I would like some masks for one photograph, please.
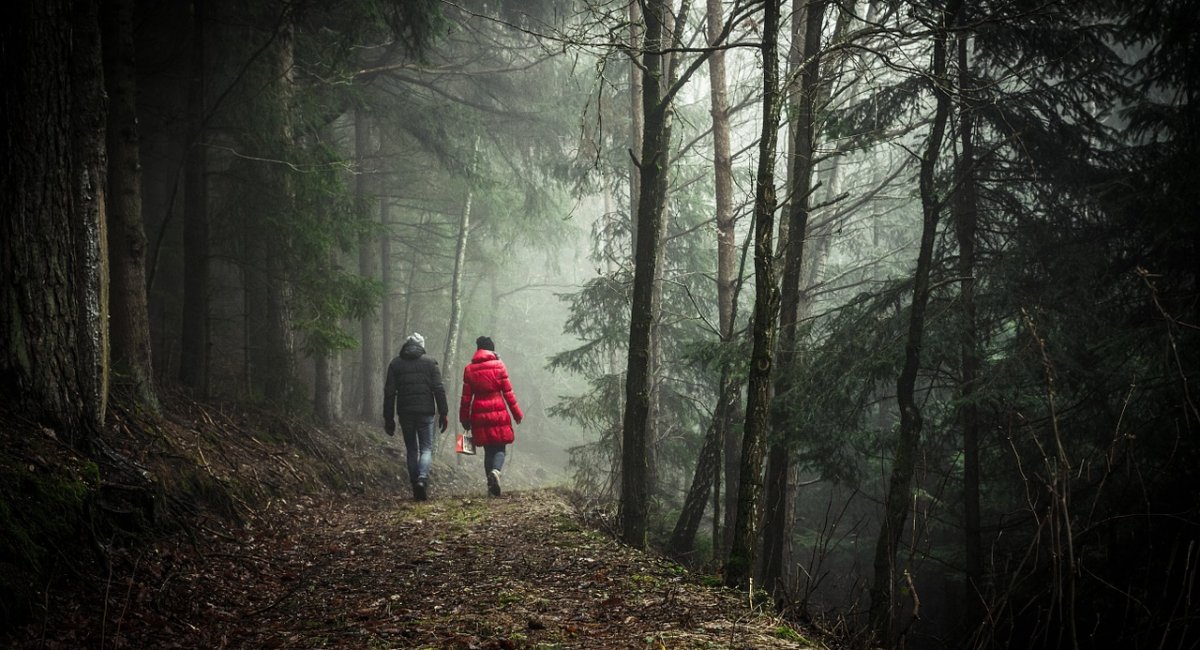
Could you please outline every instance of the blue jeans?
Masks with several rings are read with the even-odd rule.
[[[493,445],[485,445],[484,463],[485,475],[489,475],[492,469],[501,470],[505,459],[506,445],[502,444],[497,444]]]
[[[432,460],[432,453],[435,415],[411,414],[400,413],[398,418],[406,450],[406,460],[410,481],[415,482],[422,479],[428,479]]]

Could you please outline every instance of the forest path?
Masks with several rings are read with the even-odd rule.
[[[87,646],[182,648],[810,648],[805,639],[767,612],[751,610],[746,594],[703,584],[673,563],[635,551],[581,524],[560,493],[533,489],[496,498],[436,495],[426,503],[398,497],[338,497],[325,500],[306,498],[276,503],[249,526],[231,534],[203,528],[194,543],[183,536],[162,541],[140,558],[127,558],[131,571],[123,577],[118,570],[103,588],[107,623],[82,625],[60,610],[68,629],[79,631],[66,638],[52,624],[31,632],[45,648]]]

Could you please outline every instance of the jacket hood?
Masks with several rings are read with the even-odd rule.
[[[420,344],[409,339],[402,347],[400,351],[400,356],[403,358],[412,360],[421,358],[426,352],[425,348]]]
[[[491,360],[498,359],[498,355],[493,351],[482,349],[477,349],[470,363],[480,363]]]

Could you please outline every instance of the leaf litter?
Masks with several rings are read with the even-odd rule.
[[[110,575],[80,592],[48,591],[45,617],[9,640],[19,647],[70,648],[451,648],[464,649],[553,648],[810,648],[802,635],[738,591],[707,586],[677,564],[627,547],[582,523],[563,493],[551,489],[508,492],[504,497],[442,496],[423,502],[382,494],[337,495],[276,500],[247,525],[231,530],[216,521],[165,537],[140,551],[117,550],[113,555]]]

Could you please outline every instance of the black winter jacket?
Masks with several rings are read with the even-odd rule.
[[[393,422],[395,413],[426,415],[436,414],[445,416],[448,412],[446,395],[438,364],[432,357],[426,356],[424,348],[413,341],[407,341],[398,356],[390,362],[386,375],[384,393],[384,422]]]

